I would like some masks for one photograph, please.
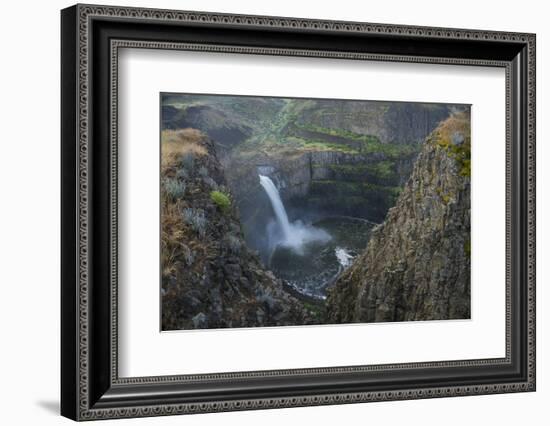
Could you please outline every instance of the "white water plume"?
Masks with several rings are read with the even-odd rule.
[[[318,229],[310,225],[306,225],[299,221],[291,223],[289,221],[287,213],[277,188],[271,179],[267,176],[259,175],[261,185],[265,191],[269,198],[274,211],[278,226],[282,235],[276,245],[280,245],[291,248],[298,253],[302,253],[302,248],[304,244],[316,241],[322,242],[331,240],[330,235],[322,229]]]
[[[336,247],[335,250],[335,254],[338,261],[343,268],[346,268],[350,266],[354,258],[345,248],[340,247]]]

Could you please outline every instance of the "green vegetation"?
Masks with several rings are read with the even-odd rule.
[[[353,182],[337,180],[315,180],[311,182],[310,193],[308,199],[311,204],[318,206],[324,205],[328,203],[332,204],[341,202],[350,207],[364,206],[369,207],[373,200],[379,200],[378,203],[384,204],[388,201],[388,206],[393,205],[402,191],[402,187],[398,186],[385,186],[363,181],[359,182]],[[325,198],[327,193],[334,194],[330,199]]]
[[[295,126],[301,129],[308,130],[314,132],[321,133],[329,135],[341,137],[352,140],[368,142],[373,139],[377,139],[375,136],[358,134],[345,129],[337,128],[328,128],[319,126],[312,123],[294,123]]]
[[[273,154],[289,152],[314,151],[332,151],[353,154],[361,154],[382,153],[389,159],[398,159],[416,154],[419,149],[418,144],[409,144],[383,143],[374,135],[356,133],[343,128],[323,127],[311,122],[303,123],[303,113],[316,104],[312,101],[280,100],[285,103],[278,111],[274,111],[264,105],[253,103],[260,111],[246,111],[248,107],[243,104],[226,105],[218,103],[218,107],[226,113],[233,113],[238,112],[241,118],[247,117],[245,125],[253,129],[252,136],[240,144],[237,148],[241,153],[256,152],[260,150]],[[261,112],[262,108],[267,108],[266,111]],[[319,120],[318,116],[311,120]]]
[[[380,185],[368,182],[351,182],[335,180],[316,180],[311,182],[311,190],[312,194],[326,195],[328,190],[341,195],[357,195],[375,191],[383,192],[396,197],[401,193],[403,187],[397,186],[388,186]]]
[[[185,208],[182,213],[183,219],[185,223],[187,223],[202,239],[206,234],[207,221],[203,209]]]
[[[374,199],[380,199],[379,203],[385,204],[388,208],[394,205],[403,189],[402,187],[398,186],[384,186],[366,182],[363,185],[363,192],[365,199],[373,200]]]
[[[163,179],[163,187],[167,198],[171,201],[176,201],[181,198],[184,194],[185,190],[185,184],[181,181],[175,179],[169,178]]]
[[[226,213],[230,211],[231,205],[231,200],[229,195],[223,192],[217,190],[210,192],[210,197],[213,202],[219,207],[222,212]]]
[[[368,173],[383,179],[390,179],[396,176],[395,169],[395,163],[392,161],[384,160],[367,166]]]
[[[321,140],[303,139],[294,137],[294,139],[300,140],[303,148],[307,148],[307,150],[324,151],[332,151],[343,152],[351,154],[358,154],[359,151],[347,145],[327,142]]]
[[[326,167],[338,175],[342,175],[349,179],[359,181],[363,180],[365,176],[368,171],[368,165],[362,164],[330,164],[328,165],[324,165],[319,167]]]
[[[445,149],[456,161],[458,166],[460,175],[466,177],[471,177],[471,152],[470,137],[468,136],[466,141],[460,145],[455,145],[451,142],[445,139],[437,139],[436,144],[441,147]]]
[[[356,182],[362,182],[367,181],[386,186],[397,186],[399,183],[399,176],[396,169],[397,167],[396,161],[390,160],[382,160],[377,162],[368,164],[361,163],[355,164],[338,164],[316,165],[313,166],[314,169],[326,169],[330,170],[331,179],[346,180]]]
[[[355,133],[345,129],[335,128],[327,128],[312,124],[294,123],[297,128],[305,131],[316,133],[321,137],[324,135],[332,137],[340,142],[332,145],[337,145],[337,147],[328,146],[327,148],[332,148],[337,150],[347,146],[349,150],[359,153],[366,154],[379,152],[384,154],[388,157],[394,159],[405,156],[408,156],[418,152],[419,148],[417,144],[396,144],[382,143],[379,138],[373,135]],[[351,144],[353,148],[348,145]]]
[[[371,153],[375,153],[379,152],[385,154],[387,158],[392,159],[398,159],[404,157],[411,156],[419,152],[420,145],[416,144],[384,144],[377,140],[365,145],[361,151],[361,152],[365,154]]]
[[[470,120],[468,115],[464,113],[460,113],[453,116],[439,127],[435,141],[436,145],[444,149],[450,156],[456,160],[460,175],[464,177],[471,177],[471,147],[470,124]],[[463,138],[459,143],[453,143],[453,138]]]

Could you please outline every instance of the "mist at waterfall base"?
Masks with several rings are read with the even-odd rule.
[[[305,246],[309,243],[316,242],[324,243],[330,240],[331,236],[325,231],[303,223],[299,219],[291,224],[289,220],[278,190],[272,180],[268,176],[259,175],[261,185],[267,193],[273,208],[276,219],[276,224],[272,222],[268,225],[268,235],[271,248],[278,246],[288,248],[300,255],[303,255]]]
[[[260,184],[270,201],[273,213],[273,218],[267,222],[265,230],[268,243],[263,258],[267,267],[273,271],[276,276],[283,279],[290,286],[301,295],[317,299],[324,299],[326,295],[326,290],[340,273],[352,263],[353,259],[366,245],[372,226],[370,222],[358,219],[338,217],[322,218],[312,223],[298,218],[294,221],[290,221],[278,189],[270,177],[259,174]]]

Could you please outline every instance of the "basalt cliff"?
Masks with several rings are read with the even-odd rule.
[[[191,129],[163,130],[161,172],[162,272],[162,330],[171,330],[197,328],[211,328],[273,326],[307,324],[313,320],[301,302],[285,291],[283,282],[262,266],[258,257],[246,246],[236,208],[217,157],[213,141],[197,130]]]
[[[396,205],[389,210],[384,222],[373,231],[367,248],[339,278],[329,292],[327,303],[328,322],[332,323],[459,319],[470,318],[470,138],[469,117],[463,112],[452,116],[440,124],[426,139],[414,165],[412,173],[397,200]]]

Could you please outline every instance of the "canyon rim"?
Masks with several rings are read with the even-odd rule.
[[[471,141],[469,105],[379,101],[162,93],[160,141],[161,235],[161,330],[174,330],[470,319],[470,223]]]

